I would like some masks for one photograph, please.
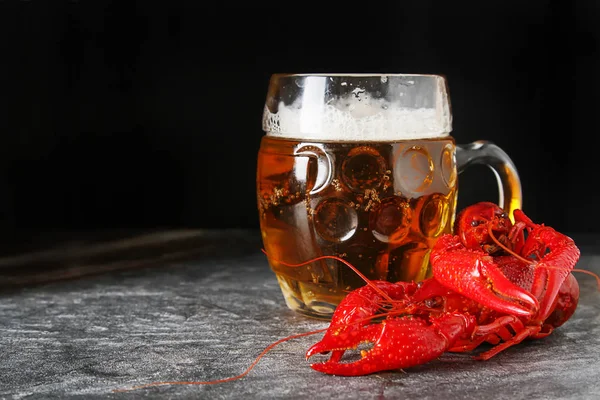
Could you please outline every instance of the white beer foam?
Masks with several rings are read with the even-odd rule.
[[[448,136],[451,129],[451,116],[446,104],[437,104],[435,108],[401,108],[383,99],[372,99],[353,95],[348,98],[338,99],[327,104],[321,104],[317,101],[304,104],[298,101],[290,105],[280,102],[277,113],[273,113],[265,106],[263,117],[263,129],[269,136],[285,138],[329,140],[334,141],[390,141],[407,139],[436,138]]]

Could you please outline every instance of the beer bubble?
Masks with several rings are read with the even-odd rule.
[[[358,88],[356,88],[352,90],[352,94],[360,101],[360,97],[364,92],[365,94],[365,89],[356,87]]]
[[[342,199],[334,198],[330,198],[322,201],[315,210],[313,221],[317,233],[325,240],[332,242],[342,242],[353,236],[358,227],[358,217],[356,211]]]

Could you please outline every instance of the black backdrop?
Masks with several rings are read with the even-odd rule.
[[[0,131],[0,213],[2,233],[9,237],[27,237],[40,232],[93,230],[119,228],[222,227],[258,228],[255,195],[255,160],[261,136],[261,114],[270,75],[276,72],[375,72],[440,73],[448,77],[454,116],[454,135],[460,144],[479,139],[492,140],[510,154],[520,173],[523,186],[524,210],[534,219],[567,232],[599,231],[595,189],[598,176],[598,54],[600,13],[597,1],[515,1],[447,2],[430,0],[362,3],[358,6],[330,7],[275,2],[261,6],[207,6],[198,1],[80,1],[0,0],[3,53]],[[498,198],[491,171],[477,166],[460,176],[459,205]]]

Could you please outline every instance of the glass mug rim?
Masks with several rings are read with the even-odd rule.
[[[386,141],[418,139],[447,138],[452,130],[452,116],[447,81],[444,75],[403,73],[275,73],[271,77],[263,112],[262,127],[267,136],[302,140]]]

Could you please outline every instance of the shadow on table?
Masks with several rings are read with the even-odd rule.
[[[43,248],[0,257],[0,291],[4,292],[19,288],[57,281],[84,277],[122,270],[163,266],[170,262],[203,259],[208,257],[216,259],[223,256],[254,254],[262,248],[259,232],[246,230],[178,230],[161,232],[104,234],[93,237],[63,237],[54,243],[47,243]]]

